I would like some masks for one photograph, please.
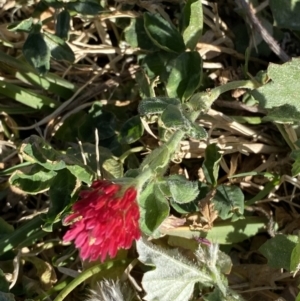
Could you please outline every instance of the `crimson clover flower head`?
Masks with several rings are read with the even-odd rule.
[[[64,241],[70,241],[74,240],[75,245],[79,250],[81,259],[88,259],[92,261],[99,259],[103,262],[109,254],[111,258],[115,257],[119,249],[129,249],[134,241],[140,238],[141,234],[139,227],[139,219],[140,215],[138,205],[136,201],[137,191],[133,186],[128,188],[123,192],[123,186],[106,180],[97,180],[92,183],[90,190],[80,192],[80,200],[75,203],[72,208],[73,213],[65,219],[65,223],[73,222],[70,229],[66,233],[63,238]]]

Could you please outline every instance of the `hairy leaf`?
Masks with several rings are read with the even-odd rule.
[[[300,67],[300,59],[296,58],[282,65],[270,64],[267,71],[269,77],[271,81],[259,88],[251,92],[255,99],[259,101],[260,106],[267,109],[272,109],[270,112],[277,120],[274,121],[290,122],[299,120],[300,114],[300,103],[298,99],[298,94],[300,79],[300,75],[299,71]]]
[[[280,234],[266,241],[258,250],[268,259],[268,263],[270,267],[277,268],[283,268],[290,272],[291,260],[291,255],[293,250],[297,245],[298,237],[295,235],[284,235]]]
[[[148,301],[157,301],[155,300],[164,301],[184,301],[189,300],[193,292],[195,283],[199,282],[204,286],[210,286],[214,284],[211,277],[196,264],[187,260],[186,258],[182,257],[176,249],[170,250],[165,250],[148,242],[144,239],[140,239],[137,243],[137,248],[139,255],[139,260],[147,265],[155,266],[155,269],[145,273],[143,277],[142,284],[147,294],[144,299]]]

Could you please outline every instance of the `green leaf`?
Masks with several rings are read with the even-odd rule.
[[[23,47],[22,51],[25,58],[40,74],[45,74],[50,68],[50,50],[47,45],[44,39],[42,34],[40,32],[32,31],[28,36],[23,46]]]
[[[198,196],[192,202],[180,204],[179,203],[175,203],[173,199],[170,199],[170,204],[177,212],[182,214],[193,213],[199,211],[199,201],[203,199],[209,193],[210,189],[205,183],[198,182],[198,187],[197,189],[199,192]]]
[[[117,179],[122,177],[124,172],[123,171],[123,165],[121,161],[114,157],[112,157],[103,161],[103,162],[102,166],[105,171],[105,172],[109,174],[110,178],[115,178]]]
[[[139,48],[147,50],[147,51],[156,50],[158,49],[149,37],[144,27],[144,22],[143,18],[132,18],[130,24],[124,31],[124,37],[126,42],[133,48]]]
[[[155,45],[162,49],[166,51],[175,52],[180,53],[185,51],[185,45],[182,37],[174,25],[170,23],[163,18],[158,14],[154,14],[147,12],[144,15],[144,23],[145,29],[148,35]]]
[[[162,51],[157,51],[152,53],[148,53],[144,58],[141,65],[145,70],[150,79],[154,80],[158,75],[161,82],[167,82],[169,75],[170,72],[172,68],[172,62],[177,58],[177,54],[175,53],[168,52]]]
[[[42,0],[42,2],[43,2],[48,6],[53,7],[57,9],[59,9],[63,7],[65,3],[55,0]]]
[[[34,6],[34,10],[32,14],[32,17],[35,18],[39,19],[42,13],[49,9],[49,7],[45,0],[43,0],[39,2]]]
[[[78,1],[73,2],[69,2],[66,4],[66,8],[70,10],[76,11],[78,13],[84,15],[96,15],[100,12],[104,10],[97,0],[80,0]]]
[[[172,175],[167,178],[167,182],[169,187],[170,194],[174,202],[178,203],[179,204],[183,204],[191,202],[196,199],[199,193],[198,183],[197,182],[189,181],[183,176],[177,175]]]
[[[121,144],[130,144],[135,142],[139,140],[143,134],[144,130],[142,123],[139,115],[135,116],[134,116],[126,121],[123,125],[120,131],[120,135],[119,140]]]
[[[14,227],[9,224],[1,217],[0,218],[0,239],[3,235],[11,233],[14,231]]]
[[[256,202],[263,199],[264,198],[278,185],[280,184],[280,177],[279,175],[275,175],[271,181],[265,184],[263,190],[259,191],[256,196],[255,196],[249,200],[246,201],[247,206],[251,206],[252,205]]]
[[[290,156],[294,161],[295,159],[295,161],[292,166],[292,176],[294,177],[299,175],[300,173],[300,150],[296,150],[292,151],[292,152]]]
[[[214,204],[214,209],[218,211],[219,217],[224,220],[231,217],[233,222],[243,217],[244,209],[244,195],[240,188],[236,186],[231,185],[231,186],[221,185],[217,187],[216,192],[211,202]]]
[[[222,156],[219,152],[219,147],[215,144],[210,144],[212,145],[208,145],[205,151],[205,159],[202,166],[205,177],[208,183],[215,187],[217,184],[219,169],[219,164],[221,160]]]
[[[170,105],[175,105],[175,106],[180,104],[179,100],[175,98],[160,97],[157,97],[153,98],[146,98],[141,101],[138,108],[139,114],[143,115],[160,114]]]
[[[37,240],[35,239],[42,238],[47,233],[41,230],[41,226],[43,223],[43,219],[45,216],[44,214],[35,217],[31,220],[20,226],[13,232],[1,237],[0,242],[0,255],[1,255],[7,252],[20,246],[24,246],[33,245],[31,244]]]
[[[291,255],[290,270],[290,271],[295,273],[299,271],[300,263],[300,246],[299,235],[298,237],[298,241],[296,245],[292,251]]]
[[[184,102],[190,98],[193,94],[195,90],[199,87],[202,75],[202,60],[198,52],[185,52],[178,56],[173,62],[173,67],[169,76],[168,81],[166,86],[167,92],[169,97],[178,98]]]
[[[142,285],[146,292],[145,300],[149,301],[153,301],[157,300],[162,301],[184,301],[189,300],[194,290],[194,285],[198,282],[200,282],[202,286],[213,286],[213,281],[208,272],[203,268],[201,269],[195,262],[189,261],[179,253],[177,249],[169,250],[165,250],[152,244],[144,239],[137,240],[137,250],[139,254],[139,259],[142,263],[156,267],[152,270],[145,273],[142,280]]]
[[[98,128],[99,141],[106,139],[111,138],[115,135],[116,123],[116,119],[113,113],[107,111],[103,111],[101,102],[94,102],[93,106],[92,106],[87,115],[82,121],[78,128],[78,135],[79,139],[83,142],[95,142],[95,128]]]
[[[295,109],[295,106],[287,104],[285,104],[278,107],[272,108],[268,110],[268,114],[262,118],[262,122],[267,122],[271,121],[279,123],[285,123],[298,122],[300,119],[300,112]]]
[[[71,20],[70,13],[69,14],[68,10],[62,10],[57,16],[56,22],[55,33],[58,37],[64,40],[67,40],[68,38],[70,27],[70,18]]]
[[[63,40],[57,36],[49,33],[48,32],[44,32],[44,38],[48,48],[50,49],[51,55],[54,59],[59,60],[65,60],[70,62],[74,62],[75,58],[75,56],[72,50],[64,40]]]
[[[298,90],[300,87],[300,76],[299,72],[300,64],[300,59],[296,58],[282,65],[270,64],[267,71],[269,77],[271,81],[256,90],[251,91],[251,93],[259,103],[260,106],[267,109],[274,109],[269,112],[277,119],[276,121],[280,122],[282,117],[282,122],[293,121],[299,121],[300,103],[298,100]]]
[[[0,81],[0,94],[4,95],[13,99],[18,102],[30,107],[36,109],[55,108],[58,107],[59,103],[58,101],[44,95],[35,92],[20,86],[10,83],[4,81]]]
[[[66,155],[59,152],[54,149],[41,138],[38,136],[33,135],[23,141],[23,143],[21,146],[20,151],[24,158],[26,160],[33,163],[36,163],[51,171],[57,171],[66,168],[80,180],[86,183],[90,183],[92,178],[93,174],[89,168],[83,165],[81,161],[70,155]]]
[[[103,170],[103,176],[110,179],[123,177],[123,165],[121,161],[116,157],[112,153],[109,149],[100,146],[99,149],[100,158],[99,163]],[[87,162],[87,168],[92,171],[95,176],[97,169],[97,162],[95,145],[88,143],[83,143],[81,147],[75,145],[68,149],[66,155],[74,158],[79,161],[82,160],[82,156],[84,156]]]
[[[3,292],[8,293],[9,291],[9,284],[6,279],[4,272],[3,273],[2,269],[0,269],[0,292]],[[0,295],[0,300],[2,300],[1,297]]]
[[[23,32],[27,32],[27,33],[31,31],[32,26],[33,22],[33,20],[30,16],[30,18],[17,22],[12,23],[6,28],[11,31]]]
[[[48,190],[54,177],[58,174],[54,171],[48,170],[37,164],[35,164],[24,170],[18,170],[13,173],[9,179],[10,184],[17,187],[23,191],[32,194],[36,194],[44,192]]]
[[[190,124],[189,120],[185,117],[180,108],[178,105],[173,105],[171,104],[167,106],[167,107],[163,112],[161,116],[161,120],[166,128],[173,129],[181,129],[185,130],[189,128],[189,124]]]
[[[191,239],[197,236],[205,238],[212,242],[226,245],[241,242],[253,236],[262,231],[265,231],[268,221],[265,217],[258,217],[246,216],[245,219],[240,219],[234,222],[226,220],[227,221],[222,221],[222,220],[214,222],[213,228],[208,231],[193,231],[188,227],[181,227],[170,229],[165,229],[161,230],[162,234],[167,235],[183,237]]]
[[[0,300],[3,301],[15,301],[15,296],[13,294],[9,293],[1,292],[0,290]]]
[[[44,89],[45,91],[53,93],[66,99],[70,98],[76,90],[76,88],[74,84],[64,79],[58,75],[52,73],[48,73],[42,77],[36,74],[36,70],[23,61],[7,54],[0,50],[0,60],[3,66],[7,66],[6,70],[14,77],[18,78],[18,79],[27,84],[31,84],[36,87]],[[45,98],[45,95],[41,95],[41,94],[38,90],[37,93],[33,94],[33,91],[27,91],[32,93],[30,95],[35,95],[41,99]],[[59,104],[59,101],[49,98],[50,102]],[[27,105],[31,105],[31,101],[28,101]],[[15,87],[19,87],[16,84]],[[15,88],[12,89],[14,92]]]
[[[285,235],[279,234],[272,238],[267,240],[258,250],[268,259],[268,265],[273,268],[283,268],[290,272],[291,260],[291,256],[293,249],[297,246],[298,238],[296,235]]]
[[[68,169],[58,170],[56,177],[53,180],[50,187],[49,191],[50,205],[49,211],[47,213],[47,220],[43,228],[46,232],[52,232],[52,228],[53,224],[61,219],[61,214],[64,209],[71,203],[71,198],[75,191],[77,182],[75,177]]]
[[[150,81],[148,77],[144,72],[145,71],[141,70],[136,73],[136,77],[135,78],[137,83],[139,87],[140,95],[142,99],[145,98],[155,97],[155,92],[153,88],[150,83]]]
[[[169,214],[169,207],[168,203],[166,199],[162,194],[158,186],[153,183],[148,183],[147,185],[141,193],[138,200],[141,212],[140,225],[142,232],[148,235],[151,235]]]
[[[190,137],[196,140],[201,140],[207,138],[208,135],[207,134],[206,130],[201,126],[195,123],[190,123],[189,129],[187,133]]]
[[[284,28],[292,30],[300,30],[300,22],[299,18],[300,10],[300,1],[298,0],[291,0],[287,2],[285,2],[281,0],[272,0],[269,5],[272,11],[273,17],[275,21],[275,25],[281,28]]]
[[[203,23],[203,19],[202,2],[199,0],[188,0],[185,5],[183,12],[183,37],[186,47],[192,50],[194,50],[196,46],[202,35]]]
[[[147,156],[143,161],[140,166],[141,171],[142,170],[146,167],[150,167],[153,171],[159,174],[163,174],[166,168],[169,164],[170,158],[170,152],[167,146],[163,145],[158,148],[156,148],[152,151],[151,156]]]

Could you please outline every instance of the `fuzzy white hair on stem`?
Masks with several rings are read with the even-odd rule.
[[[133,291],[129,286],[124,283],[121,283],[118,279],[117,281],[105,279],[97,283],[97,285],[95,289],[90,290],[88,297],[85,301],[129,301],[133,300],[134,295]]]

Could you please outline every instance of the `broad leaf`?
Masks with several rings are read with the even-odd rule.
[[[187,133],[190,137],[197,140],[201,140],[207,138],[207,131],[201,126],[196,123],[190,123],[190,125],[189,129]]]
[[[132,18],[131,21],[130,25],[124,30],[124,36],[127,43],[133,48],[139,48],[147,50],[147,51],[151,50],[155,50],[159,49],[157,47],[152,41],[145,30],[144,26],[144,22],[143,18]]]
[[[203,17],[202,4],[201,0],[187,0],[183,12],[183,37],[186,47],[192,50],[194,50],[198,41],[199,41],[202,35],[203,23]]]
[[[169,214],[169,207],[168,203],[166,199],[162,194],[157,186],[153,183],[149,183],[141,193],[139,197],[139,204],[141,212],[140,224],[142,232],[148,235],[151,235]]]
[[[142,99],[146,98],[155,97],[155,92],[153,87],[151,86],[150,81],[150,80],[143,70],[141,70],[136,73],[136,81],[139,87],[139,89],[140,95]]]
[[[123,177],[123,165],[121,161],[116,157],[112,153],[109,149],[100,146],[98,149],[100,156],[99,160],[99,164],[103,169],[103,176],[110,179]],[[96,146],[93,144],[87,143],[83,143],[81,147],[75,145],[68,149],[66,154],[71,157],[77,158],[75,160],[81,161],[83,155],[85,158],[87,163],[87,167],[95,174],[97,173],[97,167]]]
[[[293,160],[295,160],[295,161],[292,166],[292,174],[294,177],[299,175],[300,173],[300,150],[295,150],[293,151],[292,151],[291,155],[290,155]]]
[[[175,106],[180,104],[179,100],[175,98],[160,97],[157,97],[153,98],[146,98],[141,101],[138,108],[139,113],[142,115],[161,114],[170,104],[175,105]]]
[[[50,50],[51,54],[52,57],[57,60],[65,60],[70,62],[74,62],[75,58],[75,56],[72,50],[64,40],[57,36],[49,33],[48,32],[44,32],[44,38],[47,45]]]
[[[229,186],[223,185],[217,186],[216,193],[211,201],[214,205],[214,209],[218,211],[219,217],[224,220],[232,217],[232,222],[244,217],[243,216],[244,210],[244,195],[240,188],[233,185]]]
[[[0,292],[3,292],[8,293],[9,291],[9,284],[6,279],[5,275],[2,270],[1,268],[0,270]],[[0,295],[0,300],[2,300],[1,297]]]
[[[155,300],[164,301],[184,301],[189,300],[193,292],[195,283],[199,282],[204,286],[213,286],[213,281],[205,269],[202,270],[195,262],[188,261],[186,258],[182,257],[177,249],[169,250],[165,250],[148,242],[144,239],[140,239],[137,243],[137,250],[139,254],[139,260],[147,265],[155,266],[155,269],[145,273],[142,280],[142,285],[146,292],[145,300],[150,301],[157,301]]]
[[[41,24],[36,24],[24,43],[22,51],[25,58],[40,74],[45,74],[50,68],[50,50],[45,41],[42,34],[39,31]]]
[[[300,1],[298,0],[291,0],[287,2],[280,0],[272,0],[269,5],[272,11],[273,17],[275,21],[276,26],[292,30],[300,30],[300,21],[299,17],[300,11]]]
[[[167,107],[163,112],[161,116],[161,120],[166,128],[171,129],[178,129],[187,130],[189,127],[190,122],[189,121],[184,115],[181,109],[178,105],[173,105],[171,104],[167,106]]]
[[[294,276],[300,269],[300,246],[299,235],[298,237],[298,241],[295,247],[292,251],[291,255],[290,270],[292,272],[294,272]]]
[[[35,217],[31,220],[27,222],[19,227],[13,232],[6,235],[0,238],[0,255],[1,255],[13,249],[21,246],[25,247],[31,245],[39,238],[41,238],[46,235],[46,232],[42,231],[41,226],[43,223],[43,218],[45,218],[45,213]]]
[[[182,100],[183,102],[190,98],[196,89],[199,87],[201,79],[202,73],[202,61],[200,56],[198,52],[185,52],[178,56],[173,62],[173,67],[169,76],[168,81],[166,86],[167,92],[169,97],[178,98]]]
[[[174,25],[170,23],[158,14],[153,14],[148,12],[144,14],[144,23],[145,29],[148,35],[155,45],[164,50],[173,52],[182,53],[185,49],[185,45],[182,37]]]
[[[120,135],[119,140],[121,144],[130,144],[135,142],[140,139],[143,134],[144,130],[144,126],[143,128],[141,121],[140,116],[133,116],[124,123],[120,131]]]
[[[116,119],[113,113],[103,110],[101,103],[95,102],[85,117],[81,122],[82,122],[79,127],[78,130],[79,139],[84,142],[95,142],[95,128],[97,128],[100,141],[105,139],[112,138],[115,134],[116,123]]]
[[[298,238],[296,235],[285,235],[279,234],[272,238],[267,240],[258,250],[268,259],[268,266],[275,268],[283,268],[290,272],[291,260],[291,256],[293,249],[297,246]]]
[[[12,233],[14,231],[14,227],[12,226],[8,223],[1,217],[0,218],[0,237],[6,234]]]
[[[205,151],[205,159],[202,166],[205,177],[208,183],[215,187],[217,184],[219,169],[219,164],[221,160],[222,156],[219,152],[219,147],[215,144],[210,144],[212,145],[208,145]]]
[[[95,0],[79,0],[72,2],[71,1],[66,4],[67,9],[75,11],[80,14],[85,15],[96,15],[103,10],[102,6],[100,6],[99,1]]]
[[[15,296],[13,294],[9,293],[5,293],[0,291],[0,300],[3,301],[15,301]]]
[[[143,60],[141,65],[145,70],[150,79],[154,80],[158,75],[161,82],[167,82],[169,75],[170,72],[172,68],[172,62],[177,58],[177,54],[172,52],[159,51],[155,51],[157,52],[150,53],[145,56]]]
[[[37,164],[35,164],[24,170],[18,170],[13,173],[9,179],[10,184],[17,187],[23,191],[29,194],[36,194],[44,192],[48,190],[53,180],[57,173],[54,171],[48,170]]]
[[[259,103],[260,106],[267,109],[272,109],[270,113],[274,115],[272,119],[279,122],[287,122],[298,121],[300,116],[300,103],[298,100],[298,90],[300,87],[300,76],[299,72],[300,64],[300,59],[292,59],[292,60],[282,65],[270,64],[267,71],[269,77],[271,81],[256,90],[251,91],[251,93]]]
[[[61,216],[60,215],[65,208],[71,203],[71,198],[75,191],[77,182],[75,177],[67,168],[62,170],[58,171],[56,176],[53,180],[49,192],[49,197],[51,202],[49,210],[47,214],[47,220],[46,224],[43,228],[50,232],[52,231],[52,224],[60,220]]]
[[[170,229],[163,229],[161,232],[168,235],[189,238],[189,239],[194,238],[198,236],[205,238],[212,242],[222,244],[228,244],[237,243],[246,240],[255,235],[261,231],[265,231],[268,221],[265,217],[260,217],[246,216],[245,219],[240,219],[234,222],[226,220],[227,221],[218,221],[214,222],[213,228],[208,231],[193,231],[187,226]]]
[[[66,11],[64,8],[64,10],[60,12],[57,16],[56,22],[55,33],[58,37],[64,40],[67,40],[70,28],[70,14],[67,9]]]
[[[66,155],[54,149],[41,138],[34,135],[24,140],[21,146],[20,151],[24,158],[26,160],[33,163],[36,163],[51,171],[57,171],[66,168],[80,180],[90,184],[93,175],[91,171],[85,166],[84,166],[82,162],[78,160],[74,157],[70,155]]]
[[[198,182],[188,181],[185,177],[177,175],[173,175],[167,178],[167,182],[169,187],[170,194],[174,202],[181,204],[183,204],[191,202],[196,199],[199,193]]]
[[[8,26],[7,27],[8,30],[13,31],[30,32],[31,28],[32,28],[33,20],[32,18],[29,18],[19,22],[15,22],[11,24]]]

